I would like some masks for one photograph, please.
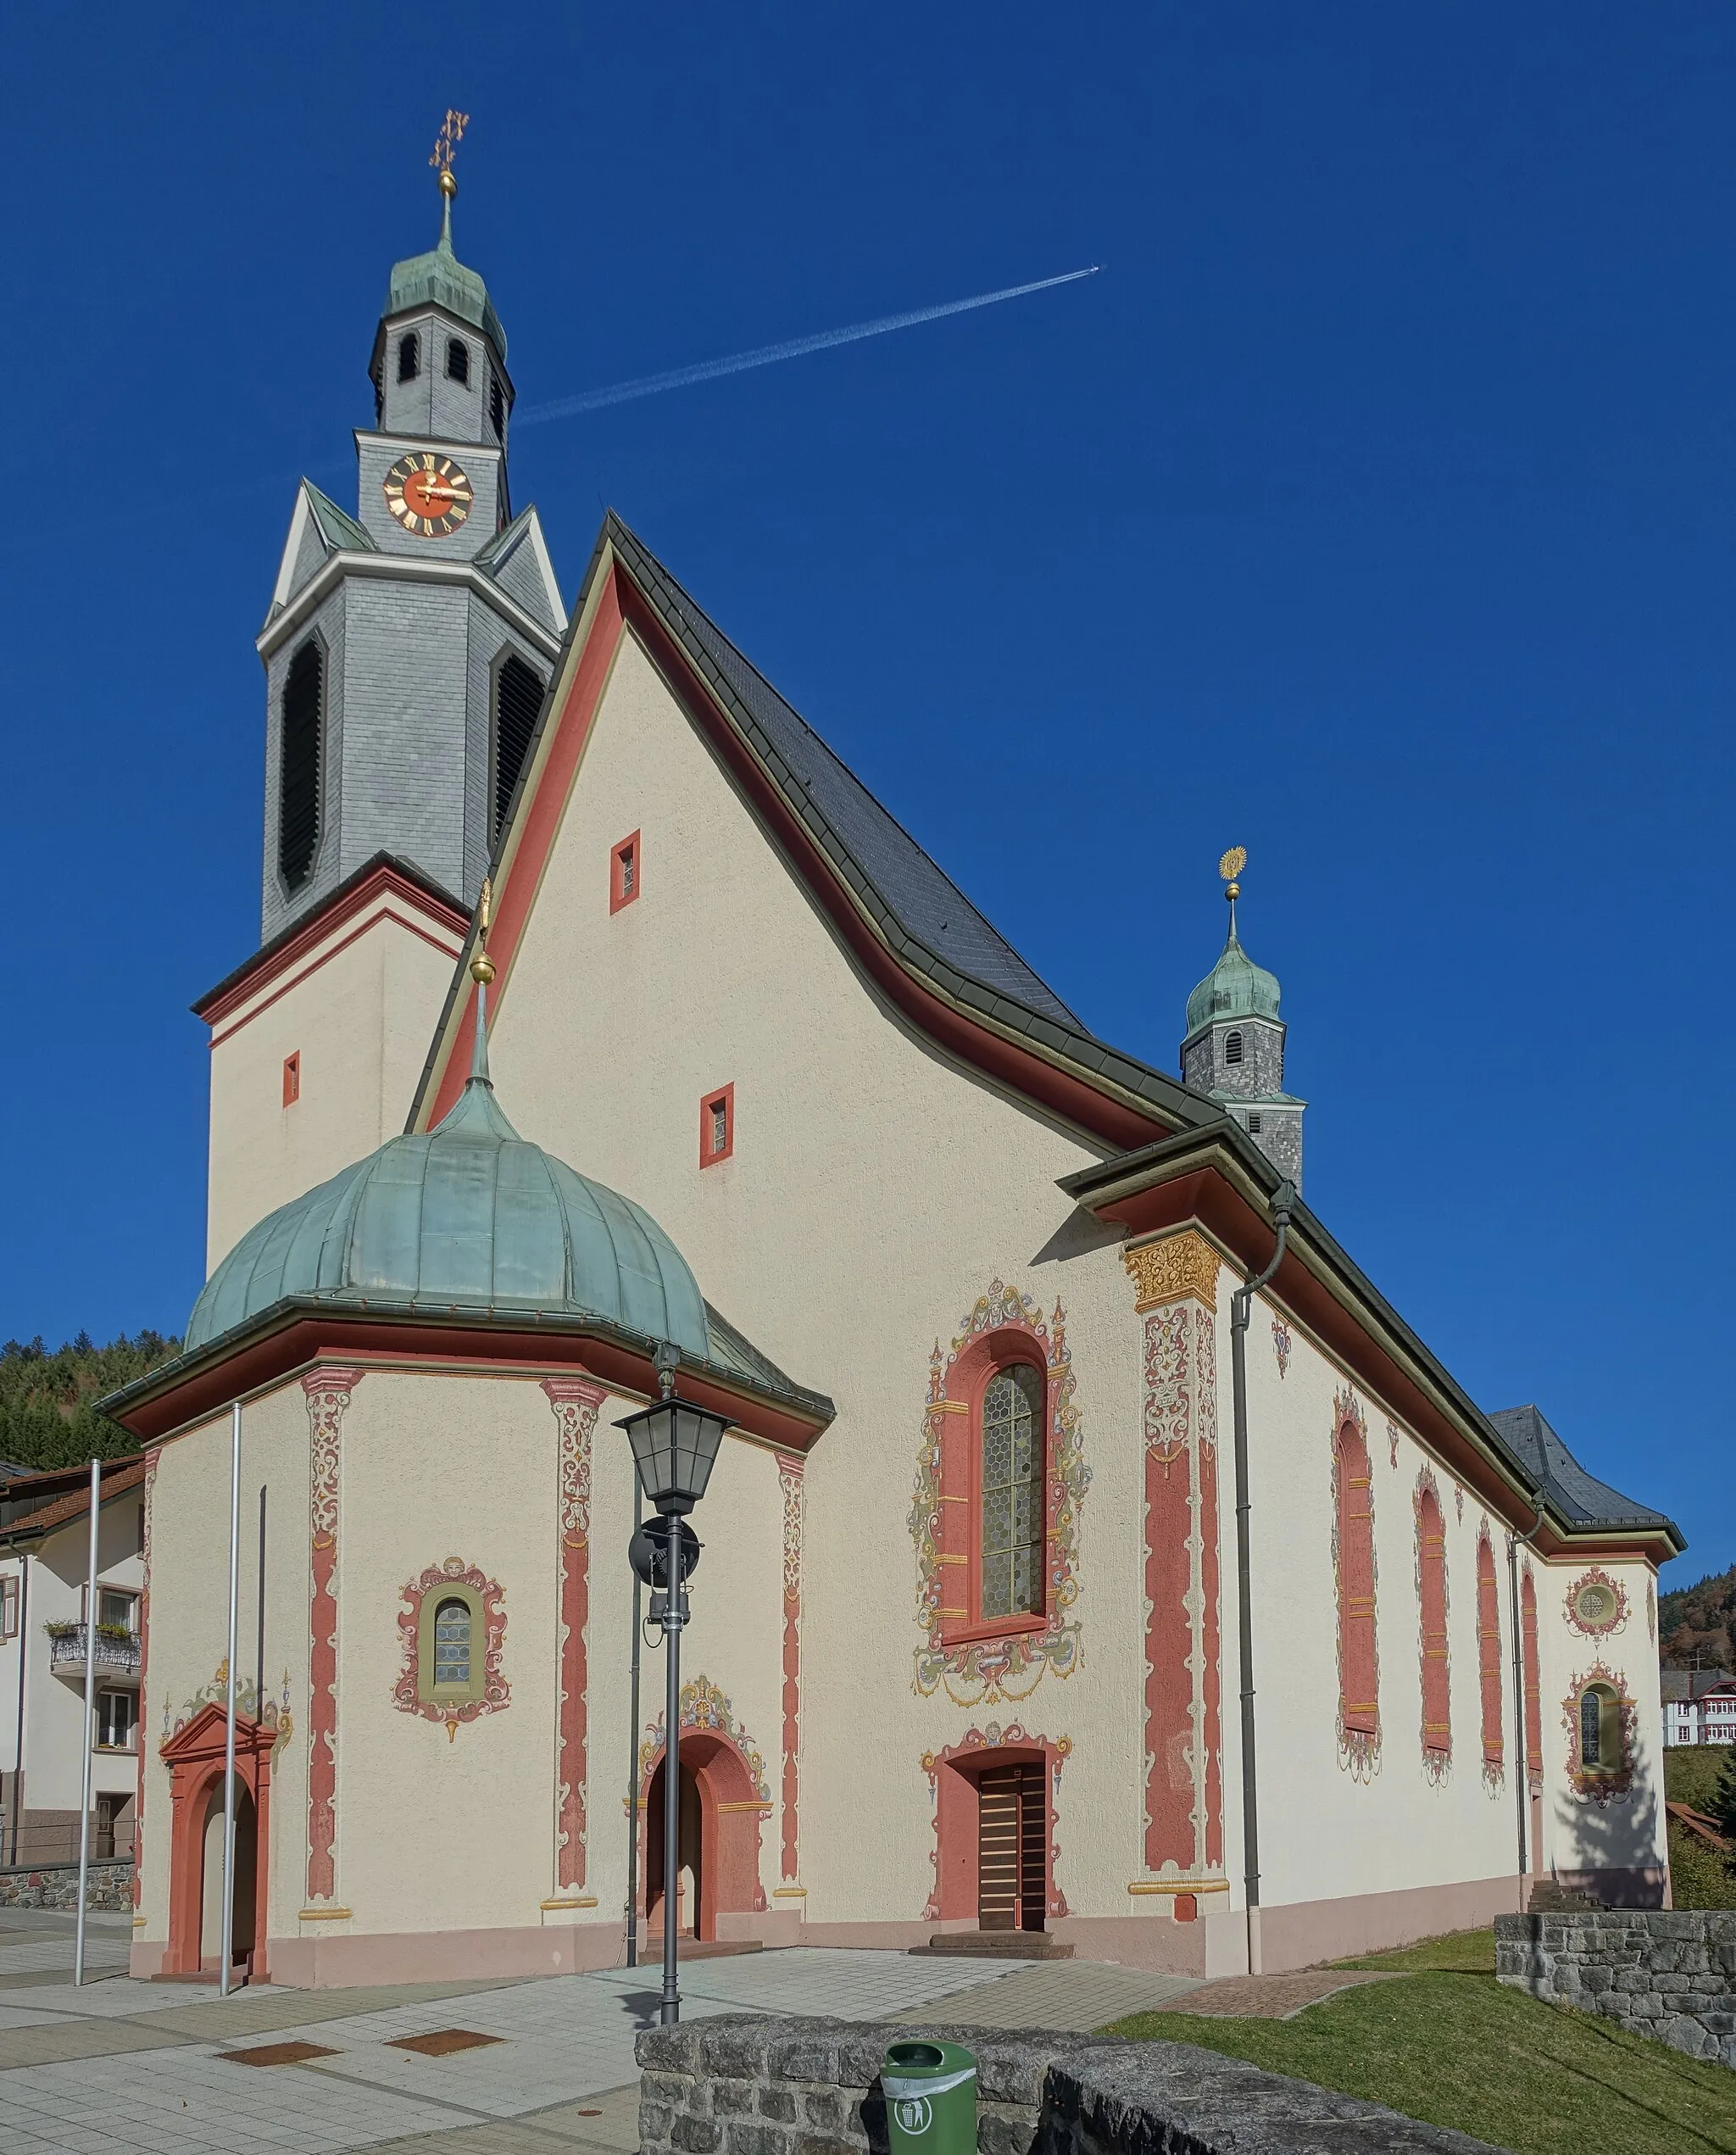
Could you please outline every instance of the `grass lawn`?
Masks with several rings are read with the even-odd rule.
[[[1136,2015],[1106,2031],[1121,2037],[1189,2042],[1386,2106],[1526,2155],[1582,2155],[1588,2148],[1617,2155],[1686,2155],[1686,2151],[1736,2151],[1736,2071],[1687,2058],[1602,2020],[1542,2004],[1494,1982],[1492,1929],[1432,1940],[1396,1952],[1366,1957],[1345,1966],[1404,1969],[1408,1979],[1344,1991],[1287,2021],[1237,2020],[1165,2013]]]

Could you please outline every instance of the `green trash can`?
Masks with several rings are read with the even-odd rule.
[[[976,2140],[977,2061],[970,2051],[952,2043],[915,2040],[893,2043],[887,2052],[882,2074],[891,2155],[975,2155]]]

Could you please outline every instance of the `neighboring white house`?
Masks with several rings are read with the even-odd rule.
[[[89,1522],[89,1471],[86,1466],[0,1481],[0,1867],[56,1863],[77,1857],[84,1742],[93,1744],[93,1854],[104,1857],[132,1855],[138,1773],[137,1716],[142,1656],[141,1597],[143,1589],[143,1462],[136,1459],[112,1465],[103,1476],[98,1546],[95,1726],[86,1736],[84,1694]]]
[[[1723,1670],[1689,1671],[1666,1668],[1661,1673],[1665,1746],[1729,1746],[1736,1743],[1736,1677]]]

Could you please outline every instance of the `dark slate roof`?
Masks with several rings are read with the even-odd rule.
[[[1666,1516],[1642,1506],[1585,1472],[1534,1404],[1491,1412],[1488,1418],[1534,1479],[1544,1483],[1555,1507],[1575,1528],[1674,1527]]]
[[[1698,1700],[1710,1693],[1736,1690],[1736,1679],[1728,1669],[1718,1668],[1691,1670],[1666,1666],[1661,1670],[1661,1699],[1666,1702],[1687,1702]]]
[[[610,517],[618,549],[626,554],[635,575],[650,579],[663,613],[677,616],[768,739],[787,772],[817,808],[903,927],[971,978],[1075,1032],[1085,1030],[1078,1018],[982,915],[896,820],[625,526]]]

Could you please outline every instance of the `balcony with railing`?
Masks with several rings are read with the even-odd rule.
[[[138,1635],[126,1628],[99,1623],[95,1628],[94,1658],[97,1675],[108,1683],[137,1684],[140,1679],[142,1645]],[[51,1668],[56,1674],[82,1682],[86,1662],[86,1625],[82,1622],[48,1626]]]

